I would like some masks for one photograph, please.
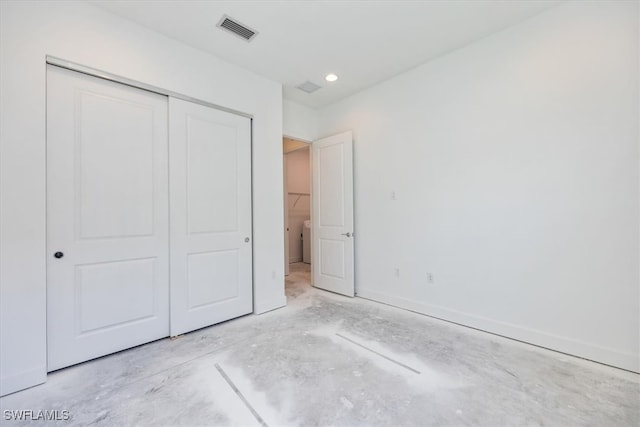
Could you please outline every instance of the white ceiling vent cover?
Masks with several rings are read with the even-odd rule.
[[[258,32],[254,30],[232,18],[227,15],[223,15],[223,16],[220,20],[216,26],[233,34],[239,37],[248,42],[254,39],[258,34]]]
[[[307,81],[297,86],[296,87],[301,90],[309,94],[314,92],[322,88],[322,87],[310,81]]]

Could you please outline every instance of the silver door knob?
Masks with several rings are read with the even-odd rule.
[[[347,237],[351,237],[351,233],[349,232],[345,233],[342,233],[342,235]]]
[[[251,240],[249,239],[251,238],[247,237],[243,240],[247,243]]]

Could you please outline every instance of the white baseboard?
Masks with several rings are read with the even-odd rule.
[[[356,296],[380,302],[472,328],[553,350],[634,372],[640,373],[640,357],[636,354],[621,352],[617,350],[579,341],[571,338],[559,336],[513,324],[458,311],[441,306],[431,305],[371,290],[358,288]]]
[[[4,396],[28,388],[44,383],[47,375],[46,366],[42,366],[37,368],[21,372],[13,375],[5,376],[0,379],[0,396]]]

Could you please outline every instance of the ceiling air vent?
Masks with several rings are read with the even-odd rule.
[[[243,39],[248,42],[252,40],[259,33],[252,29],[232,18],[225,14],[218,23],[216,26],[227,31]]]
[[[309,94],[314,92],[321,88],[322,87],[310,81],[307,81],[295,87]]]

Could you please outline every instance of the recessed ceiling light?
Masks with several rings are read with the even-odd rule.
[[[325,80],[329,82],[335,82],[338,78],[339,77],[335,74],[331,73],[326,75]]]

